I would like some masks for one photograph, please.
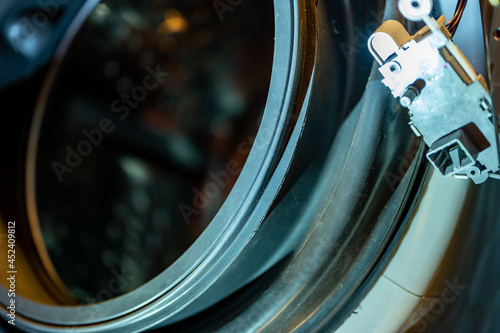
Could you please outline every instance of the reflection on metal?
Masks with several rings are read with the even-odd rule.
[[[499,160],[497,145],[498,136],[495,129],[494,109],[486,82],[475,70],[458,48],[452,43],[450,33],[446,28],[444,15],[436,20],[428,16],[433,2],[424,0],[414,1],[400,0],[399,9],[406,18],[416,21],[422,20],[428,25],[413,36],[409,35],[403,26],[398,21],[386,21],[369,39],[368,46],[372,54],[381,66],[379,70],[385,78],[381,81],[391,89],[393,96],[400,99],[401,105],[409,109],[410,126],[418,136],[422,135],[430,150],[427,155],[430,162],[445,176],[454,176],[458,178],[470,178],[477,184],[484,182],[489,176],[498,178]]]

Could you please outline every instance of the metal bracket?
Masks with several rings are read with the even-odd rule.
[[[421,135],[430,149],[426,158],[445,176],[453,176],[457,178],[470,178],[477,184],[484,182],[490,175],[496,177],[500,169],[491,95],[483,77],[479,75],[451,39],[451,35],[444,25],[446,17],[442,16],[436,20],[429,16],[432,8],[432,0],[400,0],[398,4],[401,12],[406,18],[415,21],[422,20],[428,25],[411,37],[399,22],[390,20],[383,23],[368,40],[368,48],[380,65],[379,70],[384,77],[381,81],[391,89],[393,96],[400,99],[401,105],[409,110],[411,128],[417,135]]]

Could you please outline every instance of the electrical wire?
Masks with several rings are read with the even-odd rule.
[[[467,5],[467,0],[459,0],[456,7],[454,16],[453,17],[446,25],[452,36],[454,36],[455,33],[457,29],[462,16],[465,9],[466,3]]]
[[[457,29],[461,19],[467,3],[467,0],[458,0],[454,15],[452,19],[446,24],[446,26],[452,36],[453,37]]]

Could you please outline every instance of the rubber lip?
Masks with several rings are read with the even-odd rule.
[[[278,159],[276,153],[285,151],[281,148],[286,143],[293,147],[299,139],[305,119],[308,85],[306,81],[311,78],[313,66],[304,64],[314,62],[314,57],[307,57],[301,49],[307,45],[303,40],[306,36],[303,31],[306,2],[295,2],[276,0],[274,4],[275,12],[275,50],[269,95],[261,124],[255,141],[259,143],[253,147],[236,185],[212,222],[192,246],[173,264],[160,275],[131,293],[101,303],[84,306],[51,306],[39,304],[18,296],[18,326],[39,332],[53,332],[65,330],[67,326],[80,327],[79,331],[106,332],[127,329],[143,329],[181,313],[183,309],[203,294],[219,274],[227,269],[253,236],[270,208],[283,183],[283,179],[293,159],[293,153],[285,153]],[[33,124],[28,155],[28,163],[31,167],[26,170],[28,207],[32,226],[35,230],[38,220],[33,189],[37,140],[44,111],[43,107],[49,90],[41,93]],[[45,86],[50,87],[58,67],[58,61],[74,36],[75,31],[70,31],[64,40]],[[283,174],[275,176],[282,179],[270,181],[279,162]],[[88,2],[82,15],[88,15],[97,1]],[[5,288],[0,299],[5,304]],[[290,131],[290,124],[295,124],[295,131]],[[39,250],[43,251],[43,245],[39,239]],[[265,200],[259,200],[265,195]]]

